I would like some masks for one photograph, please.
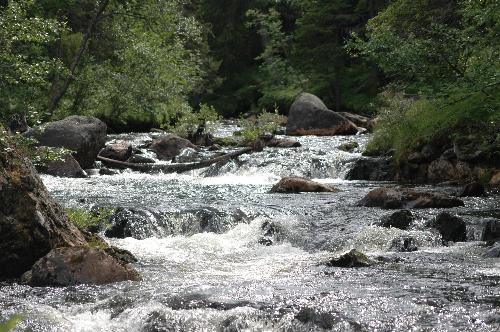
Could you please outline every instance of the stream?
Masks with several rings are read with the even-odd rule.
[[[346,173],[359,157],[370,136],[363,136],[297,137],[303,147],[288,149],[267,148],[261,152],[245,155],[223,166],[218,165],[182,174],[144,174],[125,170],[117,175],[94,175],[83,180],[43,176],[44,182],[53,196],[66,207],[121,207],[133,215],[130,238],[108,240],[112,244],[130,251],[139,259],[135,266],[143,278],[143,282],[125,282],[101,286],[79,286],[60,288],[33,288],[21,285],[0,285],[0,318],[22,313],[24,319],[19,325],[19,330],[50,331],[322,331],[498,331],[500,327],[500,259],[483,257],[487,249],[479,240],[477,225],[481,218],[500,217],[500,195],[492,195],[482,198],[465,198],[465,207],[445,209],[464,218],[468,224],[468,241],[443,247],[439,234],[422,225],[444,209],[425,209],[416,211],[416,224],[408,231],[372,225],[392,211],[354,206],[370,189],[393,184],[344,180]],[[281,177],[298,174],[341,189],[341,193],[270,194],[269,190]],[[323,266],[322,262],[355,248],[372,258],[383,257],[384,262],[373,267],[349,269]],[[413,252],[400,252],[393,243],[410,236],[419,249]],[[137,146],[150,139],[150,134],[130,134],[111,137],[117,139],[129,139]],[[361,147],[351,154],[338,149],[339,144],[355,140]],[[263,229],[273,227],[272,245],[262,245]],[[418,189],[450,191],[455,188],[422,186]],[[232,128],[219,128],[218,135],[229,135]]]

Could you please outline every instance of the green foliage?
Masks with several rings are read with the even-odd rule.
[[[91,226],[97,226],[101,224],[109,224],[109,218],[114,212],[114,210],[109,208],[101,208],[90,211],[84,209],[78,208],[67,208],[66,212],[70,221],[74,224],[80,229],[84,230]]]
[[[260,61],[258,82],[259,86],[259,90],[262,95],[258,101],[258,106],[265,109],[272,110],[277,103],[282,109],[288,109],[298,94],[303,91],[303,86],[305,79],[290,63],[290,51],[292,43],[292,36],[286,34],[283,30],[283,24],[280,13],[275,9],[271,8],[266,13],[252,9],[247,12],[248,21],[247,26],[255,28],[264,42],[264,51],[255,59]]]
[[[0,322],[0,332],[10,332],[14,330],[19,323],[20,322],[24,319],[23,316],[19,315],[13,315],[4,322]]]
[[[213,126],[216,122],[220,120],[220,116],[217,112],[214,107],[205,104],[201,104],[199,110],[195,112],[187,112],[179,114],[177,118],[171,120],[174,124],[172,125],[168,123],[164,124],[162,127],[182,137],[188,137],[196,132],[199,126],[203,126],[206,132],[211,132]]]
[[[352,52],[368,57],[378,63],[394,80],[393,87],[397,90],[416,95],[418,100],[412,103],[397,96],[389,100],[389,106],[382,110],[380,125],[370,146],[373,150],[378,147],[395,148],[400,159],[422,144],[432,142],[449,142],[458,136],[481,132],[485,143],[500,130],[500,81],[499,40],[500,5],[499,1],[455,1],[397,0],[368,23],[367,40],[355,35],[349,47]]]
[[[274,112],[270,112],[264,111],[256,117],[246,118],[248,119],[241,118],[238,122],[238,126],[242,128],[238,135],[242,136],[246,140],[250,141],[259,138],[262,134],[269,133],[274,133],[285,121],[283,116],[279,114],[277,107]]]
[[[34,0],[17,0],[15,1],[8,1],[6,6],[0,6],[0,121],[6,121],[13,114],[25,114],[30,122],[35,123],[41,119],[45,110],[50,83],[50,77],[63,70],[61,62],[57,59],[50,56],[49,46],[55,42],[58,36],[65,28],[63,24],[57,20],[44,17],[41,13]]]

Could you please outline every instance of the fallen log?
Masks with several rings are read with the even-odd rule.
[[[207,167],[213,164],[220,163],[225,163],[242,155],[253,152],[255,148],[248,147],[216,157],[209,159],[191,163],[158,164],[145,164],[124,162],[100,156],[96,158],[111,167],[120,168],[129,168],[135,171],[155,173],[153,172],[174,173],[179,173],[193,170]]]

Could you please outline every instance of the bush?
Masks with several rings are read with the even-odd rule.
[[[263,111],[259,116],[245,119],[240,119],[238,124],[242,129],[240,132],[240,136],[243,136],[247,140],[254,140],[263,134],[268,133],[274,133],[285,121],[285,117],[278,114],[278,109],[276,106],[274,113]]]
[[[466,136],[473,139],[480,144],[488,144],[489,140],[494,140],[500,128],[500,114],[498,110],[498,100],[494,99],[487,100],[479,93],[471,94],[462,99],[457,97],[453,99],[449,98],[436,99],[416,98],[409,98],[399,94],[385,93],[386,105],[380,110],[379,115],[380,120],[375,131],[374,136],[367,148],[368,152],[394,149],[396,161],[402,161],[412,152],[423,145],[428,143],[439,144],[448,144],[459,137]]]
[[[184,137],[188,137],[196,132],[199,126],[204,126],[206,132],[210,132],[212,130],[212,126],[216,124],[220,120],[220,116],[217,112],[214,107],[205,104],[201,104],[200,109],[196,112],[188,112],[179,114],[178,118],[172,120],[173,124],[167,123],[163,124],[162,127],[163,128],[174,133],[179,136]]]

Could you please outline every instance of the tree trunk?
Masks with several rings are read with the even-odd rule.
[[[207,167],[213,164],[220,163],[226,163],[230,160],[234,159],[241,155],[253,152],[255,149],[251,147],[247,147],[237,151],[225,154],[221,156],[205,160],[199,162],[189,163],[167,164],[166,165],[160,164],[138,164],[119,161],[99,156],[96,158],[111,166],[119,168],[129,168],[136,171],[151,173],[159,172],[170,173],[179,173],[193,170]]]
[[[72,63],[70,68],[70,72],[66,79],[65,79],[61,88],[56,91],[49,102],[48,110],[49,114],[53,114],[53,113],[58,106],[60,101],[67,91],[68,87],[75,78],[76,70],[81,61],[82,57],[85,52],[88,42],[94,30],[96,25],[105,9],[109,3],[109,0],[102,0],[96,10],[91,20],[80,44],[79,50],[78,50]],[[56,82],[53,86],[57,86]]]

